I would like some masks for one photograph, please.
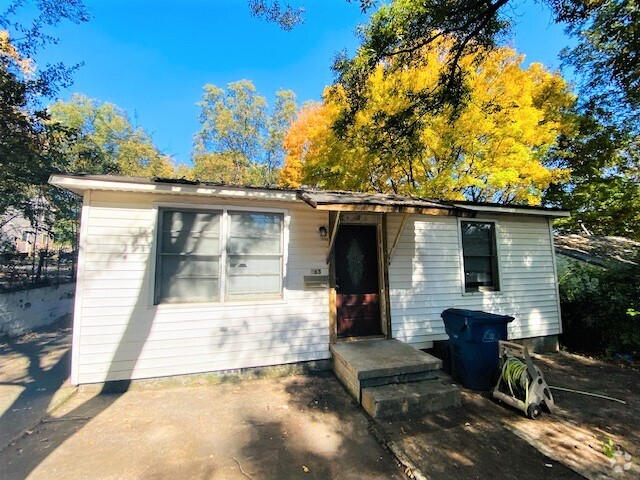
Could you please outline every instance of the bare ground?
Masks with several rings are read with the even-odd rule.
[[[626,405],[606,400],[569,393],[554,391],[556,409],[553,414],[545,414],[538,420],[526,419],[521,412],[491,400],[488,395],[462,390],[462,408],[448,410],[413,421],[381,423],[389,440],[413,463],[419,473],[430,479],[572,479],[585,477],[591,479],[617,478],[622,479],[640,478],[640,371],[581,356],[563,353],[534,356],[534,361],[541,369],[550,385],[606,394],[627,401]],[[605,456],[605,450],[614,457]]]
[[[534,361],[543,371],[548,384],[585,391],[600,393],[627,401],[626,405],[607,400],[558,391],[553,391],[557,408],[553,415],[545,416],[537,421],[528,421],[521,418],[513,419],[509,426],[518,435],[534,445],[545,454],[561,462],[590,479],[609,478],[640,478],[640,372],[632,368],[608,363],[592,358],[564,353],[536,356]],[[615,455],[613,460],[604,455],[605,450]],[[611,439],[614,448],[605,447]]]
[[[627,404],[555,391],[557,411],[536,421],[525,419],[521,413],[490,400],[487,396],[463,390],[463,408],[447,410],[416,421],[382,423],[375,427],[331,374],[316,376],[301,375],[279,378],[210,380],[198,378],[189,382],[167,381],[132,389],[124,394],[100,395],[87,390],[78,393],[57,409],[51,409],[62,391],[71,388],[64,382],[68,360],[68,331],[36,333],[0,346],[0,423],[6,428],[29,428],[26,435],[0,451],[0,478],[9,478],[240,478],[403,478],[402,471],[392,456],[375,441],[372,431],[417,470],[415,475],[435,479],[562,479],[640,478],[640,371],[568,353],[535,356],[534,362],[542,369],[549,384],[610,395],[625,400]],[[40,418],[44,420],[34,427],[29,427]]]

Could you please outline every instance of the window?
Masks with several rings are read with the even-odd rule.
[[[283,214],[231,212],[228,214],[229,224],[227,246],[227,297],[231,298],[240,296],[249,297],[272,297],[280,294],[282,277],[282,230]]]
[[[497,258],[495,232],[495,227],[494,223],[486,222],[461,222],[462,240],[464,271],[465,291],[469,292],[485,290],[499,290]]]
[[[249,298],[270,298],[279,297],[282,291],[283,249],[283,213],[240,212],[161,209],[159,216],[159,229],[156,270],[155,303],[209,302]],[[219,277],[224,273],[224,281]]]
[[[159,235],[156,274],[155,303],[216,301],[219,297],[220,253],[220,226],[221,212],[161,210],[160,215]]]

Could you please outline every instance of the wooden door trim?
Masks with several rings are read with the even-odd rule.
[[[379,279],[378,288],[381,328],[382,334],[378,335],[349,337],[338,337],[337,332],[336,274],[335,255],[331,256],[329,264],[329,334],[330,344],[352,341],[378,339],[391,339],[391,323],[388,284],[387,254],[386,221],[386,214],[379,214],[377,221],[363,223],[346,221],[341,219],[340,226],[347,225],[374,226],[376,233],[378,272]],[[330,236],[338,213],[334,211],[329,211],[329,234]]]
[[[337,339],[337,315],[336,292],[336,279],[335,260],[335,256],[330,256],[329,269],[329,324],[330,344],[336,343]],[[329,211],[329,235],[332,236],[334,227],[338,213],[334,211]]]

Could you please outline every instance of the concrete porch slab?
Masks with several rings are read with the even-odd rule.
[[[346,342],[334,344],[330,347],[334,360],[339,360],[359,381],[373,378],[438,370],[442,368],[442,360],[395,339],[378,339],[352,342]]]

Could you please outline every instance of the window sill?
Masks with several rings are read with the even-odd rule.
[[[466,291],[462,293],[462,296],[499,296],[503,295],[503,291],[499,290],[481,290],[477,291],[473,291],[467,292]]]
[[[286,299],[279,297],[280,298],[247,300],[243,299],[221,301],[215,302],[199,303],[195,302],[189,303],[167,303],[155,305],[150,305],[149,308],[160,311],[167,310],[191,310],[220,309],[224,308],[227,306],[231,307],[246,306],[260,306],[281,305],[285,305],[288,303]]]

